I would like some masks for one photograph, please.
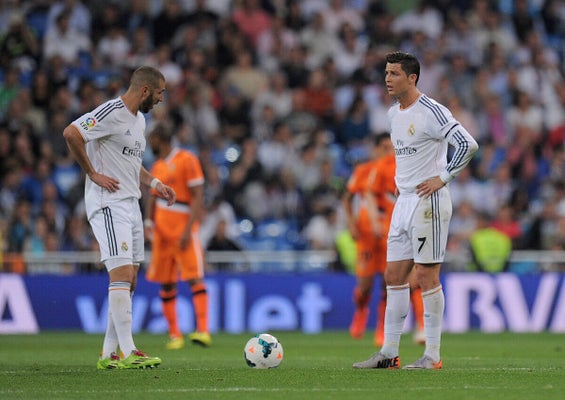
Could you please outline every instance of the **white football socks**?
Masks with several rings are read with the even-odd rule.
[[[391,358],[395,357],[399,355],[399,347],[400,339],[404,326],[405,320],[409,311],[410,303],[410,293],[409,284],[397,286],[387,286],[387,303],[385,315],[384,330],[384,344],[380,351],[384,356]]]
[[[435,362],[439,362],[440,358],[440,350],[442,327],[442,322],[445,305],[445,299],[441,284],[438,287],[422,293],[424,312],[424,331],[426,339],[426,346],[424,354],[432,358]]]
[[[113,352],[117,353],[118,345],[118,339],[114,324],[110,307],[108,307],[108,317],[107,326],[104,339],[101,357],[104,358],[108,358]]]
[[[128,282],[112,282],[109,286],[109,293],[108,297],[109,301],[109,314],[111,315],[121,351],[123,352],[125,357],[128,357],[132,351],[136,349],[133,339],[132,330],[132,301],[130,292],[131,284]]]

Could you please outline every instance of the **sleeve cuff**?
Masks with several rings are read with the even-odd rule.
[[[452,181],[455,178],[450,173],[446,171],[442,171],[440,174],[440,179],[446,184]]]

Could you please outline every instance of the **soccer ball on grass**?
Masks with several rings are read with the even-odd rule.
[[[275,368],[279,366],[283,358],[283,348],[280,342],[273,335],[266,333],[261,333],[251,338],[246,344],[244,350],[244,355],[247,365],[252,368],[261,369]]]

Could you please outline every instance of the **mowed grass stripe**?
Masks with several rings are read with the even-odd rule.
[[[186,399],[195,396],[199,399],[278,399],[336,399],[353,400],[383,398],[433,400],[454,399],[562,399],[565,392],[565,335],[545,333],[533,334],[484,334],[477,332],[444,335],[442,350],[444,369],[440,371],[372,370],[352,370],[351,363],[369,357],[376,349],[372,343],[372,331],[363,340],[352,340],[346,332],[337,331],[308,336],[299,332],[272,332],[284,345],[285,357],[280,367],[273,370],[254,370],[247,367],[243,359],[243,346],[252,333],[238,335],[216,334],[211,348],[203,348],[189,344],[180,351],[167,351],[163,348],[167,338],[163,335],[136,334],[136,343],[141,349],[164,360],[159,368],[151,370],[130,370],[96,371],[95,366],[103,336],[74,332],[47,332],[36,335],[14,335],[0,336],[0,399],[100,399],[104,397],[127,399]],[[401,347],[402,364],[407,364],[421,356],[423,348],[412,343],[410,335],[404,335]]]

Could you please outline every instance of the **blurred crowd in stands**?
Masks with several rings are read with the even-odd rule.
[[[367,158],[371,137],[387,129],[386,111],[392,102],[384,87],[384,54],[398,49],[416,54],[421,61],[420,90],[446,105],[480,144],[480,152],[465,173],[451,184],[454,209],[449,252],[465,252],[480,215],[490,217],[491,225],[511,237],[513,249],[565,250],[565,63],[565,1],[551,0],[129,0],[118,1],[66,0],[3,0],[0,4],[0,230],[2,253],[97,250],[82,207],[84,177],[70,156],[62,136],[63,128],[78,116],[125,91],[131,71],[142,64],[158,67],[167,79],[166,101],[147,115],[148,133],[158,121],[174,124],[176,145],[198,153],[205,172],[207,213],[202,225],[202,240],[208,249],[317,250],[334,249],[337,235],[346,229],[340,199],[353,166]],[[154,159],[148,147],[143,161],[149,169]]]

